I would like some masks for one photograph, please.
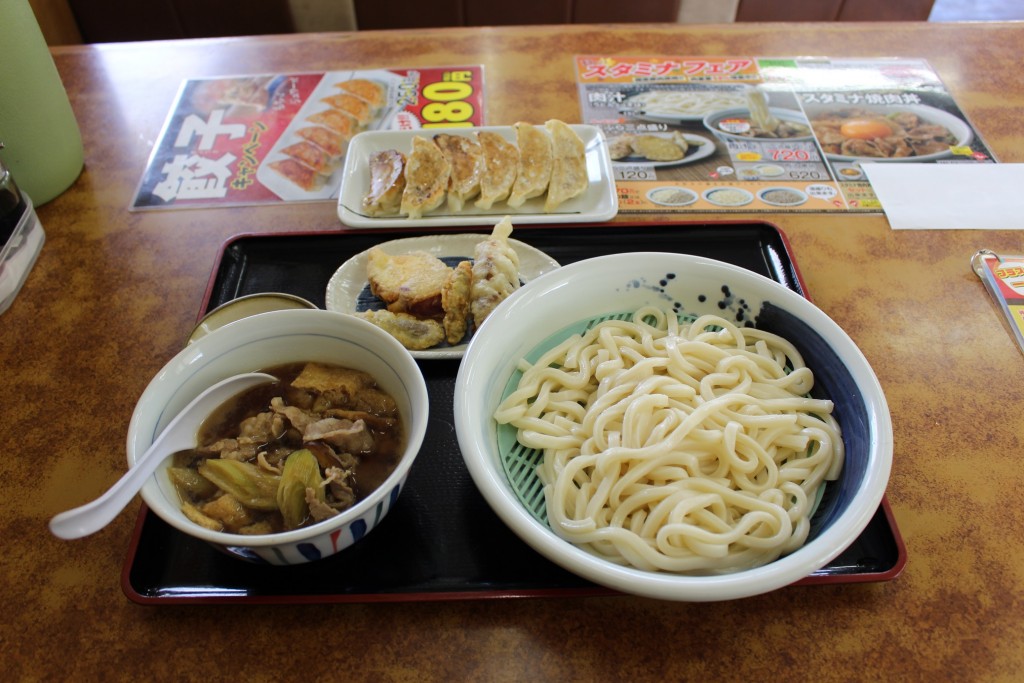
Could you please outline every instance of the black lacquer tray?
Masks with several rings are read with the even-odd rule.
[[[250,564],[227,556],[167,525],[143,505],[123,570],[122,587],[129,599],[142,604],[212,603],[307,603],[405,601],[614,594],[552,564],[516,537],[490,509],[465,469],[456,439],[453,414],[453,393],[459,360],[420,360],[431,400],[431,415],[424,444],[397,505],[371,534],[340,554],[306,565],[283,567]],[[562,264],[621,251],[667,251],[698,255],[729,262],[765,275],[807,296],[784,234],[768,223],[710,223],[627,223],[518,227],[513,237],[547,253]],[[236,297],[263,292],[283,292],[298,295],[323,308],[328,280],[345,260],[380,242],[426,233],[397,230],[241,235],[225,243],[215,267],[201,314]],[[905,549],[886,499],[860,537],[834,561],[798,583],[803,584],[892,580],[907,562]],[[490,232],[485,226],[449,232]]]

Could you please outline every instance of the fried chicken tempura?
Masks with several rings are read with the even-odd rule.
[[[445,313],[443,323],[447,342],[451,345],[457,344],[464,338],[468,330],[468,323],[471,312],[472,263],[468,261],[461,261],[452,271],[448,280],[442,290],[442,307]]]
[[[405,313],[396,313],[386,310],[356,312],[357,317],[365,319],[389,333],[406,348],[412,350],[421,350],[430,348],[440,343],[445,337],[445,331],[441,323],[433,319],[421,319]]]

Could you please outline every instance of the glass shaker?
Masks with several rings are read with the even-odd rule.
[[[45,233],[37,218],[31,201],[27,195],[19,189],[10,172],[0,159],[0,315],[8,309],[22,287],[37,258],[45,240]]]

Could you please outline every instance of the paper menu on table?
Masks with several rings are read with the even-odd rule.
[[[710,211],[767,212],[882,211],[882,206],[860,166],[881,157],[901,165],[990,164],[995,158],[927,61],[913,58],[862,58],[651,55],[581,55],[576,58],[578,91],[584,123],[602,126],[612,148],[627,149],[625,142],[639,137],[683,135],[704,137],[715,153],[698,156],[686,150],[680,159],[667,164],[638,153],[613,156],[621,212]],[[745,204],[721,207],[703,199],[705,192],[713,192],[724,186],[749,190],[753,199]],[[781,206],[760,200],[760,191],[778,187],[801,193],[807,199]],[[701,199],[669,206],[654,201],[650,193],[678,187]],[[753,117],[755,93],[776,121],[786,125],[765,130],[760,117]],[[878,130],[892,133],[880,139]]]
[[[971,267],[982,281],[995,303],[999,308],[1010,331],[1016,340],[1020,349],[1024,352],[1024,256],[1001,256],[987,249],[981,249],[972,257]]]
[[[1024,229],[1024,164],[932,164],[864,163],[862,167],[874,190],[893,229]]]

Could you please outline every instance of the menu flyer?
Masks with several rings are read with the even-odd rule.
[[[972,265],[984,283],[990,294],[1003,313],[1006,322],[1019,347],[1024,351],[1024,256],[1017,255],[1002,257],[988,250],[982,250],[975,255],[975,260]]]
[[[436,127],[480,126],[483,122],[483,70],[479,65],[444,68],[392,69],[244,76],[186,80],[182,85],[142,177],[131,208],[144,209],[326,200],[337,198],[347,142],[357,133],[368,130],[407,130]]]
[[[817,58],[577,56],[576,76],[584,123],[600,126],[607,137],[622,212],[709,211],[869,211],[881,212],[882,207],[862,169],[865,163],[992,163],[996,161],[926,61],[917,59],[839,59]]]

